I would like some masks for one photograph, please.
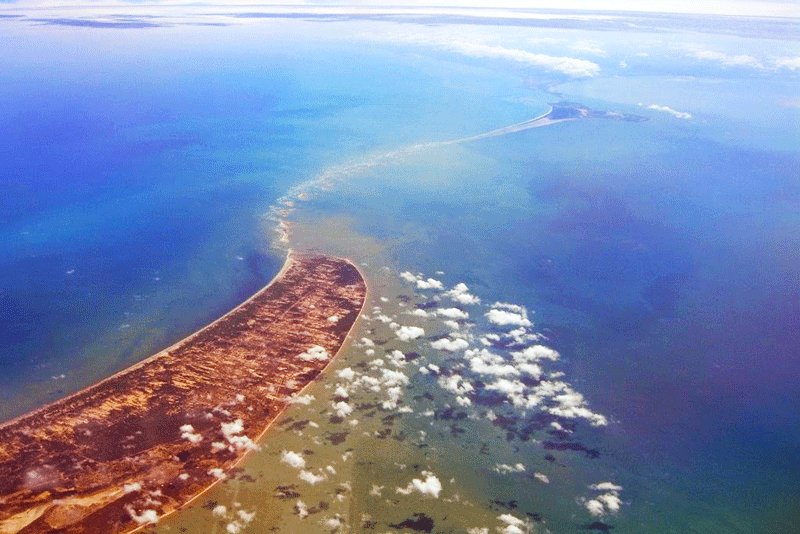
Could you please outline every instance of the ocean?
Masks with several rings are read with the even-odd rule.
[[[215,17],[225,25],[200,26],[194,18],[135,28],[1,20],[4,48],[16,51],[0,58],[0,336],[0,415],[6,420],[92,383],[153,353],[212,320],[269,281],[283,263],[287,247],[347,255],[365,271],[371,299],[350,344],[302,403],[294,405],[237,474],[185,510],[160,522],[157,531],[362,531],[382,529],[446,532],[532,531],[699,532],[792,532],[797,523],[800,473],[800,231],[800,117],[796,37],[756,31],[774,21],[683,28],[669,19],[613,20],[476,24],[447,18],[248,16]],[[486,354],[434,348],[436,339],[464,339],[472,350],[494,353],[498,367],[515,362],[505,326],[491,319],[523,313],[528,321],[525,344],[542,344],[559,352],[558,360],[538,359],[547,381],[569,383],[557,410],[513,405],[518,369],[479,372],[467,355]],[[540,116],[561,100],[648,120],[581,119],[476,141],[446,143]],[[372,390],[347,381],[345,369],[386,378],[382,368],[404,373]],[[280,461],[283,451],[302,452],[319,481],[310,483]],[[275,208],[288,202],[289,243],[275,241]],[[329,417],[333,401],[342,397],[355,409],[345,422]],[[445,293],[463,281],[481,304],[459,302]],[[425,337],[400,340],[398,324],[422,326]],[[440,313],[454,313],[458,328],[446,326]],[[447,381],[462,376],[473,391]]]

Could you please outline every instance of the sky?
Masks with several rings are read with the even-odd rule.
[[[335,4],[386,5],[431,5],[453,7],[471,7],[561,9],[616,11],[638,11],[723,14],[729,15],[800,16],[800,3],[793,1],[747,0],[641,0],[634,2],[628,0],[506,0],[488,1],[448,0],[426,1],[413,0],[403,1],[327,2],[307,2],[322,4],[330,3]]]
[[[236,5],[332,6],[391,7],[417,7],[432,6],[449,8],[468,7],[555,9],[617,11],[633,11],[758,16],[800,17],[800,3],[795,0],[639,0],[633,3],[628,0],[480,0],[350,0],[346,1],[328,0],[286,0],[270,1],[248,0],[193,2],[186,0],[107,0],[96,0],[67,2],[52,0],[0,0],[0,3],[12,4],[18,6],[44,6],[51,7],[84,5],[88,6],[135,5],[191,4]]]

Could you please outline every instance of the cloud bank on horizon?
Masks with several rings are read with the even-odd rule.
[[[481,0],[477,1],[455,0],[406,0],[400,9],[421,8],[440,10],[477,8],[484,9],[548,9],[584,11],[637,11],[641,12],[785,17],[800,17],[800,5],[795,1],[777,0],[642,0],[633,6],[626,0],[604,0],[600,2],[592,0],[499,0],[495,1]],[[264,6],[278,7],[289,10],[300,8],[322,8],[397,9],[398,3],[391,0],[354,0],[348,1],[326,0],[266,0],[251,2],[244,0],[235,0],[231,2],[207,2],[193,5],[185,0],[86,0],[70,3],[70,7],[82,6],[89,7],[129,6],[133,5],[142,7],[163,5],[174,6],[247,6],[251,7]],[[37,7],[62,7],[65,3],[53,0],[0,0],[0,4]]]

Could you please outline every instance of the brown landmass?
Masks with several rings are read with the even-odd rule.
[[[289,402],[289,397],[307,385],[323,370],[342,344],[361,311],[366,295],[366,284],[355,266],[346,260],[318,255],[292,254],[278,278],[243,304],[200,331],[140,363],[93,386],[0,426],[0,533],[77,532],[131,532],[184,505],[225,476],[250,449]]]

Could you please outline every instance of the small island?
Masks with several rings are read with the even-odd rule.
[[[563,101],[549,104],[551,108],[547,113],[531,119],[479,134],[440,143],[442,145],[458,144],[502,136],[540,127],[549,126],[563,122],[586,119],[600,119],[619,120],[629,122],[643,122],[649,120],[642,116],[611,111],[594,110],[582,104]]]
[[[342,346],[365,301],[367,287],[357,268],[347,260],[321,255],[291,253],[280,274],[270,284],[231,312],[189,337],[130,368],[73,395],[0,425],[0,533],[78,532],[128,532],[139,529],[180,508],[220,480],[250,451],[258,447],[255,443],[296,394],[317,377]]]

